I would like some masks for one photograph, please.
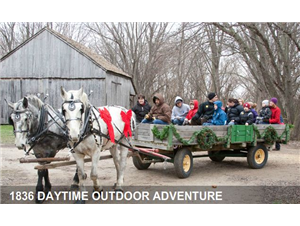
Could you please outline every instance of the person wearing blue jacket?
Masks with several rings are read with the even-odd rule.
[[[221,109],[222,105],[222,102],[220,101],[215,101],[214,104],[214,112],[212,120],[203,124],[204,126],[211,125],[225,125],[225,124],[227,120],[227,116],[225,112]]]

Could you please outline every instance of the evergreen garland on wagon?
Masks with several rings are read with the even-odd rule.
[[[218,142],[226,143],[230,142],[231,136],[231,129],[230,133],[223,137],[217,137],[215,133],[210,128],[206,127],[198,131],[194,132],[192,136],[189,140],[184,140],[177,131],[174,125],[170,124],[171,125],[165,126],[160,132],[156,126],[153,127],[152,132],[154,136],[158,139],[163,140],[167,138],[171,129],[173,134],[179,142],[185,145],[190,145],[197,137],[197,142],[199,146],[202,150],[207,150],[211,147]],[[286,134],[286,139],[289,140],[289,130],[293,128],[294,126],[290,124],[287,124],[284,131],[280,137],[276,130],[271,126],[267,127],[261,135],[256,126],[252,126],[257,138],[264,139],[266,144],[273,144],[277,141],[282,139]]]
[[[167,138],[169,134],[169,130],[171,129],[173,133],[173,134],[179,142],[185,145],[189,145],[190,144],[197,138],[197,142],[200,148],[204,150],[211,148],[215,143],[219,141],[223,141],[223,139],[222,138],[218,138],[216,135],[210,128],[206,127],[199,131],[194,132],[192,136],[189,140],[184,140],[177,131],[174,125],[170,124],[170,125],[164,127],[162,131],[160,132],[156,126],[153,127],[152,132],[155,137],[161,140],[163,140]]]

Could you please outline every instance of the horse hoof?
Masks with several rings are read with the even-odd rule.
[[[123,188],[119,185],[118,185],[115,183],[113,187],[114,191],[117,191],[124,192]]]
[[[77,204],[85,204],[85,200],[78,200],[74,203]]]
[[[44,201],[44,199],[40,199],[36,198],[35,201],[36,204],[42,204]]]
[[[75,184],[72,184],[70,188],[71,191],[78,191],[79,189],[79,185]]]
[[[102,191],[95,191],[94,189],[93,193],[93,197],[97,200],[101,197],[103,189]]]

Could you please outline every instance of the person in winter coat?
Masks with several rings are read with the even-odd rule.
[[[226,113],[222,110],[222,102],[220,101],[215,101],[214,104],[214,109],[213,119],[209,122],[207,122],[203,123],[204,126],[209,125],[225,125],[226,121],[227,121],[227,117]]]
[[[147,100],[145,100],[145,96],[141,94],[138,96],[138,100],[136,105],[131,109],[136,115],[136,119],[139,124],[144,118],[146,114],[148,114],[151,108],[151,106],[149,105]]]
[[[270,109],[272,113],[271,118],[269,119],[264,119],[263,121],[267,123],[274,124],[282,124],[280,117],[281,115],[281,111],[279,107],[277,105],[278,101],[277,98],[274,97],[270,99]],[[276,142],[275,147],[276,148],[272,150],[276,150],[279,151],[280,149],[280,143]]]
[[[262,109],[260,110],[259,115],[256,120],[256,124],[269,124],[267,123],[262,121],[265,119],[270,119],[272,114],[272,113],[269,107],[269,100],[265,100],[263,101],[262,102]]]
[[[189,105],[183,103],[183,99],[181,97],[177,96],[175,99],[175,105],[172,110],[171,121],[174,125],[182,125],[184,121],[184,120],[188,113],[190,109]]]
[[[272,99],[271,97],[270,103],[270,107],[271,113],[272,111],[271,118],[269,119],[264,119],[263,121],[267,123],[274,124],[281,124],[280,115],[281,115],[281,111],[279,107],[277,106],[277,102],[278,102],[277,98],[273,97]]]
[[[253,115],[253,123],[257,122],[256,121],[256,117],[257,119],[258,114],[255,109],[257,105],[258,104],[251,102],[247,102],[249,103],[251,107],[250,110],[252,111]]]
[[[197,112],[196,113],[193,117],[191,123],[193,125],[201,125],[209,120],[211,120],[214,112],[214,102],[218,100],[218,98],[217,94],[213,93],[209,93],[207,97],[208,97],[208,101],[205,102],[200,105]]]
[[[253,123],[253,118],[254,118],[253,114],[251,110],[251,105],[248,103],[246,103],[242,106],[244,106],[244,112],[243,110],[240,114],[240,118],[239,123],[241,125],[246,125],[246,126],[254,124]]]
[[[170,124],[171,122],[171,109],[169,105],[164,102],[164,99],[162,95],[158,93],[156,94],[155,94],[153,98],[153,103],[156,105],[152,106],[152,107],[149,113],[145,115],[145,119],[140,123],[160,124]]]
[[[242,105],[240,105],[238,100],[233,98],[229,98],[228,100],[227,119],[227,124],[230,125],[235,125],[239,124],[240,116],[241,112],[245,110],[244,109]]]
[[[190,106],[190,110],[187,115],[184,121],[184,125],[186,125],[191,124],[191,120],[194,115],[195,115],[198,110],[198,101],[196,100],[191,100],[189,106]]]

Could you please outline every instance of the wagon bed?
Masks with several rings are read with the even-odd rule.
[[[257,138],[253,126],[245,126],[241,125],[233,126],[229,126],[174,126],[182,138],[186,140],[190,139],[195,132],[200,131],[204,128],[209,128],[215,133],[218,138],[222,138],[230,134],[231,136],[230,144],[233,145],[238,144],[242,144],[256,142],[261,143],[265,143],[263,138]],[[174,137],[172,132],[170,132],[167,139],[161,140],[159,138],[155,137],[152,131],[155,127],[159,130],[161,130],[166,126],[162,125],[144,124],[140,124],[135,131],[132,141],[133,145],[142,147],[155,148],[163,150],[167,150],[171,151],[178,145],[186,146],[183,144]],[[289,138],[289,131],[286,130],[287,125],[274,124],[272,126],[276,131],[279,137],[282,136],[282,139],[277,142],[287,142]],[[257,129],[262,135],[266,128],[271,126],[266,124],[267,125],[256,125]],[[197,146],[198,144],[196,138],[188,146]],[[200,149],[197,151],[201,151]],[[230,149],[230,147],[227,148]]]
[[[261,125],[253,125],[247,126],[243,125],[225,126],[185,126],[141,124],[136,129],[131,144],[142,151],[133,156],[133,162],[137,169],[146,169],[154,162],[170,162],[174,163],[175,169],[178,177],[183,178],[188,177],[192,170],[193,162],[193,158],[200,157],[208,157],[213,161],[221,162],[226,157],[246,157],[250,167],[256,169],[263,168],[267,162],[268,156],[268,151],[274,143],[288,143],[290,136],[290,125],[269,124]],[[207,151],[207,154],[197,155],[193,152],[202,152]]]

